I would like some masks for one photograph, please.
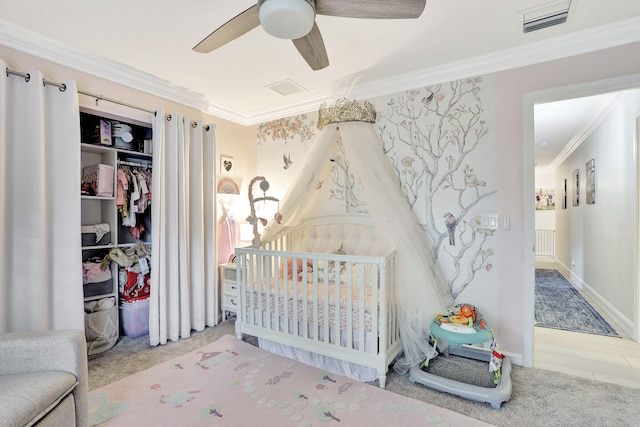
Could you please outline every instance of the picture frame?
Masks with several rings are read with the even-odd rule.
[[[590,159],[592,160],[587,161],[585,166],[586,174],[586,204],[595,204],[596,183],[595,170],[595,159]]]
[[[579,196],[579,188],[580,184],[579,173],[579,169],[577,169],[573,171],[573,206],[579,206],[580,201]]]
[[[535,188],[535,210],[555,210],[555,189],[551,188]]]
[[[562,209],[567,209],[567,185],[568,187],[567,181],[569,181],[565,178],[563,181],[563,188],[562,205]]]
[[[233,175],[234,171],[234,161],[233,157],[222,155],[220,157],[220,173],[226,175]]]

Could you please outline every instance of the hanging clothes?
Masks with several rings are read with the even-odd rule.
[[[118,169],[117,190],[116,203],[121,215],[121,222],[123,226],[127,228],[132,237],[137,240],[144,240],[144,232],[150,232],[150,221],[151,191],[152,173],[144,168],[121,166]]]
[[[234,207],[231,200],[223,198],[219,200],[221,206],[222,214],[218,224],[218,264],[221,264],[231,262],[238,240],[238,225],[235,216]]]

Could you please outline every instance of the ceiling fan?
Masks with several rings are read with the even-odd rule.
[[[328,66],[329,62],[323,39],[315,20],[315,15],[323,15],[353,18],[376,19],[411,19],[418,18],[425,8],[426,0],[405,0],[401,2],[396,0],[258,0],[257,4],[247,9],[215,30],[192,49],[197,52],[208,53],[232,41],[260,25],[269,34],[275,37],[291,40],[301,55],[313,70],[319,70]]]

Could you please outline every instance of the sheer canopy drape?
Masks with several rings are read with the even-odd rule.
[[[152,264],[149,327],[151,345],[165,344],[167,340],[176,341],[190,336],[191,330],[200,330],[217,324],[218,319],[215,241],[215,129],[213,125],[204,126],[199,122],[191,122],[189,118],[177,113],[166,114],[159,109],[153,123],[153,146],[154,158],[152,222]]]
[[[328,161],[328,154],[331,146],[341,139],[345,155],[350,165],[350,171],[356,179],[365,197],[365,201],[376,226],[389,238],[396,248],[397,257],[396,280],[396,298],[399,311],[398,318],[405,357],[396,362],[395,369],[403,374],[412,366],[436,355],[435,350],[428,342],[428,327],[435,316],[451,303],[450,297],[446,295],[446,283],[434,260],[425,234],[418,223],[407,201],[402,195],[398,178],[383,150],[382,143],[373,126],[365,122],[350,121],[325,126],[306,158],[305,165],[281,202],[280,212],[283,218],[280,224],[273,223],[262,236],[262,242],[269,242],[306,217],[305,206],[313,204],[304,202],[318,192],[313,191],[323,167]]]
[[[84,329],[81,239],[80,190],[81,170],[79,143],[80,139],[79,110],[77,92],[74,82],[65,82],[66,90],[62,91],[56,86],[44,85],[42,72],[30,70],[28,82],[25,78],[5,74],[7,64],[0,60],[0,220],[0,332],[60,329]]]

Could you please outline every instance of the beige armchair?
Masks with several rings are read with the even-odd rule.
[[[86,344],[84,331],[52,331],[0,334],[0,426],[28,426],[36,424],[40,426],[88,426],[88,368]]]

